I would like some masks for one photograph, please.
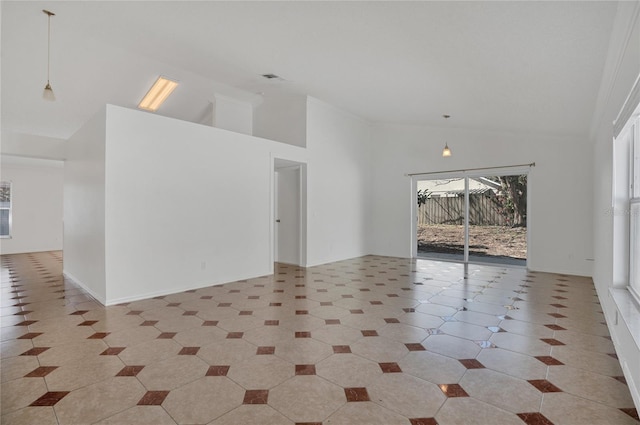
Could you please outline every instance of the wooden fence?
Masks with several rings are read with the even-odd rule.
[[[425,203],[418,208],[418,225],[449,224],[455,224],[460,225],[464,224],[464,196],[456,197],[436,197],[428,198]],[[493,194],[478,194],[469,194],[470,211],[469,212],[469,221],[471,225],[480,225],[503,226],[508,225],[506,218],[499,213],[495,197]]]

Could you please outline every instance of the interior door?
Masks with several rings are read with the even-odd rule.
[[[300,265],[300,168],[298,167],[276,169],[276,215],[275,262]]]

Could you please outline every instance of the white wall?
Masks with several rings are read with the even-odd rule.
[[[130,299],[143,298],[272,273],[272,202],[273,156],[302,162],[306,161],[305,151],[299,148],[241,134],[109,105],[107,109],[106,174],[106,303],[115,303]]]
[[[254,108],[253,121],[253,135],[264,138],[302,147],[307,147],[307,99],[305,96],[293,95],[286,95],[264,94],[262,103]]]
[[[248,101],[242,101],[216,93],[213,103],[213,110],[212,123],[215,127],[240,133],[251,135],[253,131],[253,104]]]
[[[411,179],[404,174],[411,173],[435,172],[482,167],[497,167],[535,162],[537,166],[530,169],[528,184],[529,210],[528,224],[530,235],[528,250],[528,267],[533,270],[591,276],[592,240],[591,234],[592,176],[592,156],[587,141],[576,138],[474,131],[464,129],[393,125],[376,125],[373,129],[373,203],[372,250],[373,254],[407,257],[411,256]],[[454,155],[449,158],[441,158],[445,137]]]
[[[369,233],[371,202],[370,190],[371,186],[370,124],[365,120],[313,98],[309,98],[307,105],[307,148],[309,159],[307,172],[308,178],[308,255],[307,262],[309,266],[370,254]]]
[[[96,298],[102,302],[106,302],[105,275],[105,130],[106,109],[104,108],[68,140],[64,177],[64,273],[83,286]]]
[[[65,150],[66,140],[50,137],[22,133],[9,132],[3,134],[0,149],[1,155],[7,155],[45,159],[64,160],[66,156]]]
[[[11,182],[12,196],[12,223],[10,239],[0,239],[0,254],[9,254],[57,250],[62,250],[63,178],[63,163],[59,161],[13,157],[3,155],[1,166],[1,180]]]
[[[634,82],[640,73],[640,2],[620,2],[608,53],[592,134],[594,158],[593,167],[593,184],[594,192],[593,207],[594,215],[593,219],[594,251],[595,260],[593,278],[618,357],[623,368],[628,385],[637,407],[640,408],[640,336],[628,326],[629,321],[637,321],[640,314],[640,307],[630,301],[628,292],[624,290],[615,291],[618,299],[617,304],[610,292],[610,288],[626,286],[627,282],[620,278],[628,275],[624,269],[626,261],[619,257],[629,250],[619,244],[624,242],[624,238],[614,238],[614,215],[619,214],[618,219],[625,220],[626,212],[612,209],[613,143],[612,123],[616,118],[632,88]]]

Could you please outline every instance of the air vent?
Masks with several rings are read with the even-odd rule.
[[[270,73],[266,73],[268,74],[262,74],[263,77],[267,79],[279,79],[281,78],[277,75]]]

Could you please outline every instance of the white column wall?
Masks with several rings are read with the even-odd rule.
[[[272,247],[271,223],[273,163],[272,156],[304,162],[306,158],[303,149],[242,134],[109,105],[107,119],[106,176],[106,245],[107,303],[115,303],[264,275],[272,273],[271,253]]]
[[[12,196],[12,215],[11,238],[7,239],[0,239],[0,254],[8,254],[61,250],[62,246],[63,186],[63,162],[59,161],[16,157],[2,156],[0,180],[11,182]]]
[[[370,125],[367,121],[313,98],[309,98],[307,105],[307,149],[309,157],[308,172],[308,265],[315,265],[370,254],[369,235],[371,201],[370,190],[371,186]]]
[[[106,303],[105,234],[105,131],[106,109],[103,108],[67,141],[67,159],[65,163],[64,184],[64,274],[80,284],[102,303]]]
[[[528,265],[530,269],[579,275],[592,275],[593,244],[591,235],[592,175],[592,154],[585,146],[585,141],[577,138],[478,131],[462,129],[393,125],[376,125],[373,129],[373,219],[372,234],[374,238],[372,247],[375,254],[405,257],[411,256],[411,180],[405,173],[437,172],[464,169],[514,165],[535,162],[537,166],[530,169],[528,184],[529,200],[529,228]],[[441,154],[446,139],[453,153],[451,158],[443,158]]]

